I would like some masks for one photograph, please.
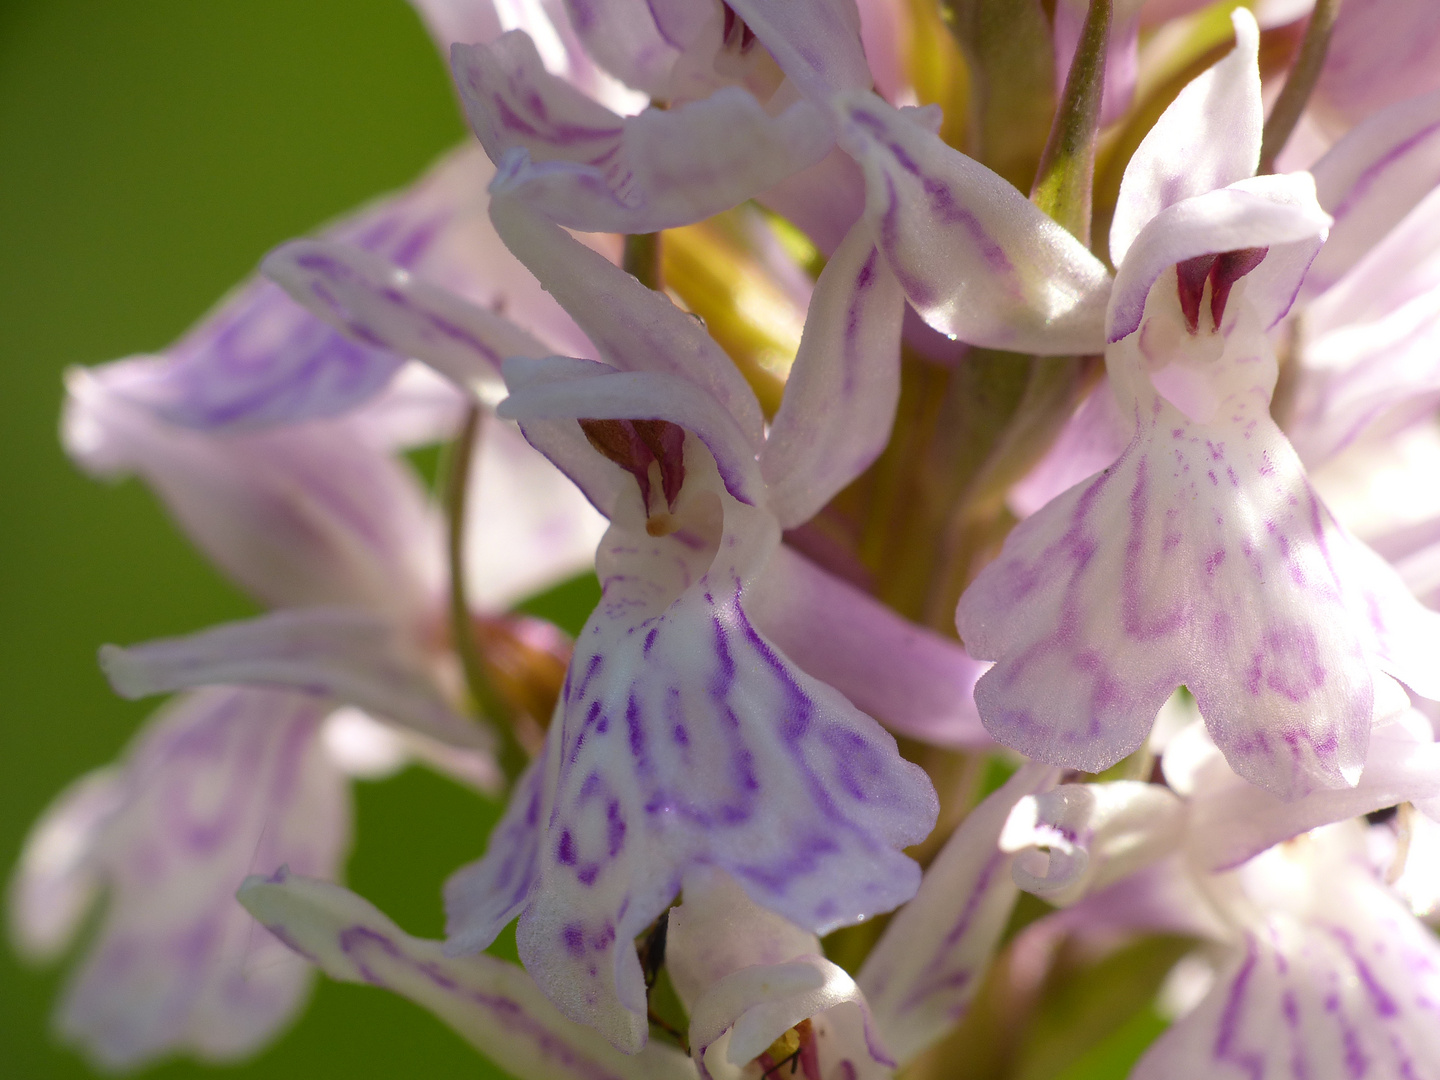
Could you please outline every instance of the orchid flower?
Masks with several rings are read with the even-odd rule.
[[[872,460],[888,436],[896,392],[899,291],[864,232],[855,232],[821,275],[786,397],[766,437],[754,393],[696,322],[509,196],[503,180],[492,189],[492,218],[509,245],[586,331],[608,364],[569,359],[507,360],[504,373],[512,396],[500,406],[612,521],[597,558],[605,596],[581,635],[543,757],[522,780],[484,860],[457,876],[449,890],[453,947],[481,949],[518,913],[521,959],[566,1016],[597,1026],[617,1046],[636,1049],[645,1041],[644,983],[630,941],[668,905],[689,865],[711,864],[733,874],[757,901],[816,933],[895,906],[915,892],[919,870],[893,849],[923,838],[933,823],[933,794],[922,772],[900,759],[889,736],[841,695],[789,662],[746,613],[746,598],[779,549],[781,528],[805,520]],[[281,249],[267,266],[298,297],[358,332],[385,338],[467,382],[483,359],[461,357],[455,333],[432,345],[436,310],[453,302],[427,292],[387,288],[379,266],[333,250],[320,262],[304,246]]]
[[[1052,918],[1069,927],[1181,931],[1214,942],[1219,951],[1209,992],[1146,1052],[1132,1077],[1341,1077],[1373,1070],[1379,1075],[1430,1075],[1437,1055],[1434,1021],[1440,946],[1381,880],[1364,843],[1364,827],[1346,818],[1406,799],[1429,800],[1440,784],[1433,735],[1396,686],[1388,696],[1389,718],[1377,731],[1375,752],[1354,792],[1320,792],[1288,804],[1247,784],[1231,771],[1199,722],[1182,729],[1163,751],[1166,785],[1125,782],[1067,786],[1021,800],[1005,825],[1000,846],[1016,854],[1015,875],[1022,887],[1076,906]]]
[[[669,1045],[653,1040],[632,1056],[619,1053],[595,1032],[562,1016],[520,967],[483,954],[454,957],[436,943],[411,938],[364,901],[336,886],[288,872],[249,878],[239,897],[276,938],[335,978],[386,987],[433,1011],[499,1064],[521,1079],[594,1075],[598,1069],[618,1078],[695,1077],[717,1080],[756,1075],[789,1062],[807,1080],[889,1077],[943,1035],[965,1010],[996,947],[1017,891],[1006,870],[1013,858],[996,848],[997,835],[1017,801],[1054,783],[1057,771],[1028,765],[982,803],[948,841],[915,897],[883,936],[862,971],[854,978],[823,956],[817,936],[754,902],[734,876],[699,864],[684,873],[683,902],[664,914],[663,962],[687,1017],[692,1064]]]
[[[69,939],[102,883],[112,891],[107,922],[61,1012],[62,1030],[104,1063],[127,1067],[181,1048],[218,1059],[243,1055],[273,1035],[300,1004],[307,979],[287,968],[248,984],[247,924],[231,895],[248,871],[284,861],[314,876],[337,877],[348,845],[350,810],[345,774],[377,776],[415,758],[485,791],[500,783],[488,733],[456,710],[455,661],[445,645],[441,529],[416,478],[394,458],[395,447],[453,426],[460,407],[456,391],[419,368],[407,372],[370,404],[346,417],[233,433],[199,431],[159,418],[145,396],[180,369],[217,387],[228,369],[196,342],[265,341],[285,296],[268,283],[273,299],[259,304],[252,286],[189,336],[175,357],[131,360],[71,374],[65,426],[68,449],[84,466],[103,477],[138,472],[152,485],[196,543],[255,597],[277,611],[182,638],[102,651],[102,663],[118,691],[131,697],[205,686],[155,716],[121,767],[91,774],[62,796],[32,832],[16,880],[11,916],[16,937],[28,953],[47,957]],[[581,568],[593,549],[596,517],[512,428],[492,420],[479,451],[478,498],[469,502],[471,561],[483,560],[474,596],[492,612]],[[553,670],[557,690],[566,645],[547,624],[490,619],[512,655]],[[297,306],[283,318],[324,326]],[[282,369],[286,358],[261,352],[262,363]],[[195,827],[175,814],[193,803]]]
[[[1265,332],[1284,316],[1330,225],[1308,175],[1254,177],[1262,119],[1253,18],[1239,11],[1236,50],[1184,90],[1141,143],[1127,170],[1109,240],[1116,276],[1001,180],[871,101],[852,102],[848,144],[867,170],[872,226],[913,303],[932,325],[978,344],[1051,353],[1105,351],[1111,389],[1131,432],[1127,448],[1107,470],[1067,491],[1020,525],[960,601],[958,627],[973,655],[998,660],[976,687],[976,702],[992,736],[1043,761],[1099,771],[1141,746],[1161,704],[1179,683],[1189,685],[1233,769],[1282,796],[1354,783],[1364,761],[1378,672],[1390,671],[1421,692],[1436,693],[1421,642],[1435,641],[1436,618],[1420,608],[1387,566],[1340,529],[1309,486],[1302,466],[1267,412],[1278,369]]]

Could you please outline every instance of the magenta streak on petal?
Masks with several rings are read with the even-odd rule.
[[[963,968],[951,971],[948,967],[951,952],[965,937],[988,893],[991,881],[998,872],[1007,871],[1012,857],[997,850],[993,852],[980,873],[956,921],[944,937],[924,972],[915,979],[913,989],[900,1004],[899,1009],[903,1012],[923,1006],[934,995],[943,991],[962,989],[977,974],[974,970]],[[954,1018],[959,1019],[969,1002],[954,1009]]]
[[[1217,1061],[1234,1065],[1254,1080],[1262,1080],[1266,1071],[1263,1055],[1253,1051],[1237,1054],[1235,1046],[1239,1026],[1244,1014],[1244,1000],[1247,985],[1258,963],[1258,948],[1253,936],[1247,933],[1245,959],[1229,986],[1212,1053]]]
[[[578,143],[607,139],[619,139],[623,133],[623,127],[595,128],[578,124],[547,121],[543,115],[534,118],[545,125],[544,130],[538,128],[514,111],[503,97],[495,94],[492,98],[501,123],[508,130],[516,134],[533,138],[557,146],[572,146]],[[477,96],[481,91],[476,87]]]
[[[860,320],[865,301],[865,296],[876,284],[878,249],[873,248],[857,274],[846,316],[842,392],[847,396],[853,393],[859,369],[868,358],[859,355],[856,348],[861,334]]]
[[[556,1037],[545,1025],[534,1020],[520,1004],[502,995],[486,993],[462,986],[446,974],[442,966],[436,963],[418,961],[406,955],[389,937],[368,927],[356,925],[342,931],[338,942],[341,950],[355,965],[364,980],[373,985],[389,989],[391,985],[364,961],[366,949],[377,949],[392,961],[422,975],[438,988],[483,1009],[510,1032],[532,1040],[541,1057],[558,1062],[562,1067],[594,1080],[624,1080],[617,1075],[578,1055],[571,1046]]]
[[[1140,594],[1139,569],[1144,541],[1143,530],[1149,506],[1148,459],[1142,456],[1137,465],[1135,482],[1130,495],[1130,534],[1126,542],[1125,567],[1122,583],[1122,602],[1125,632],[1131,639],[1142,641],[1159,639],[1170,635],[1190,622],[1193,616],[1191,606],[1178,599],[1170,611],[1153,617],[1147,623],[1142,612],[1144,597]]]
[[[1327,209],[1338,224],[1353,208],[1355,203],[1364,197],[1388,167],[1440,130],[1440,121],[1422,129],[1393,147],[1384,155],[1363,171],[1337,206]]]

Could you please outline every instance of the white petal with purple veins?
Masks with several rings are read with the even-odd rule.
[[[737,86],[724,86],[705,98],[669,109],[650,108],[633,117],[618,116],[544,70],[528,36],[512,32],[490,45],[457,46],[451,51],[455,73],[470,122],[499,171],[504,187],[560,224],[586,231],[649,232],[691,223],[732,207],[820,160],[834,143],[826,115],[816,106],[800,100],[773,116],[747,91]]]
[[[1233,52],[1188,84],[1160,117],[1130,159],[1121,186],[1110,234],[1110,256],[1116,267],[1122,263],[1139,233],[1162,210],[1187,198],[1209,192],[1254,175],[1259,160],[1263,114],[1258,63],[1259,29],[1249,10],[1237,9],[1232,16],[1237,44]]]
[[[904,298],[901,288],[863,225],[855,225],[820,275],[810,305],[802,339],[760,459],[772,507],[784,528],[809,520],[836,494],[874,461],[889,440],[900,390],[899,337]]]
[[[268,254],[262,268],[266,275],[286,289],[294,299],[358,340],[422,359],[461,386],[473,389],[484,398],[498,395],[497,372],[504,358],[514,355],[541,356],[550,350],[508,320],[408,274],[388,261],[352,247],[324,241],[295,240]]]
[[[439,943],[409,936],[367,901],[338,886],[282,870],[271,877],[253,876],[245,881],[238,898],[276,938],[338,980],[381,987],[400,994],[435,1014],[508,1074],[526,1080],[689,1080],[696,1074],[687,1057],[669,1046],[651,1045],[635,1056],[621,1055],[592,1032],[559,1016],[520,967],[485,955],[454,959],[443,954]]]
[[[1342,1080],[1368,1075],[1432,1080],[1440,1074],[1440,951],[1431,932],[1375,883],[1341,889],[1333,879],[1323,887],[1354,905],[1351,917],[1301,921],[1277,912],[1246,932],[1243,951],[1231,963],[1202,1003],[1159,1038],[1132,1072],[1134,1080]]]
[[[1173,851],[1180,842],[1185,822],[1181,801],[1163,786],[1131,780],[1091,784],[1068,784],[1020,800],[1013,809],[998,840],[1001,850],[1018,855],[1011,871],[1018,886],[1056,905],[1067,905],[1128,875],[1138,868]]]
[[[949,1031],[969,1006],[999,940],[1018,892],[1010,873],[1013,856],[999,849],[998,839],[1014,805],[1025,796],[1046,790],[1058,780],[1058,770],[1028,762],[1003,786],[969,813],[928,869],[918,895],[894,917],[857,977],[890,1049],[902,1066]]]
[[[345,781],[327,758],[317,737],[325,709],[303,695],[261,690],[206,690],[180,698],[150,723],[124,764],[125,804],[107,821],[95,842],[94,864],[110,885],[106,917],[61,1006],[58,1028],[109,1068],[133,1067],[179,1049],[209,1060],[230,1060],[252,1052],[290,1018],[309,986],[309,973],[273,940],[259,934],[233,895],[240,882],[256,868],[286,863],[316,875],[334,876],[349,841],[350,807]]]
[[[123,649],[112,645],[101,647],[100,663],[117,692],[128,699],[208,685],[279,685],[360,707],[454,746],[486,750],[492,744],[487,732],[455,711],[446,701],[420,655],[392,623],[362,610],[342,608],[302,608],[282,610],[243,621],[219,625],[186,637],[161,640]]]
[[[866,218],[910,302],[933,328],[972,344],[1049,354],[1098,352],[1103,344],[1103,311],[1109,291],[1109,276],[1102,264],[1075,239],[1003,179],[943,143],[937,135],[870,94],[850,94],[838,99],[843,124],[840,142],[864,168],[867,187]]]

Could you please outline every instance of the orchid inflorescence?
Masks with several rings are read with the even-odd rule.
[[[505,1071],[522,1078],[1048,1077],[1137,1012],[1169,1022],[1129,1074],[1137,1078],[1440,1077],[1440,867],[1440,498],[1440,10],[1429,0],[1089,0],[414,0],[444,52],[475,136],[408,189],[270,254],[255,278],[167,352],[70,373],[65,447],[96,476],[139,474],[214,562],[270,609],[258,617],[100,655],[119,694],[174,694],[119,763],[78,779],[36,824],[11,887],[13,937],[33,957],[61,953],[103,890],[106,912],[59,1009],[59,1030],[104,1067],[135,1067],[179,1051],[218,1061],[253,1054],[301,1007],[314,972],[388,988],[429,1008]],[[412,760],[505,807],[445,888],[446,940],[419,940],[339,883],[350,838],[349,782]],[[594,561],[602,598],[575,639],[515,606]],[[448,442],[445,481],[429,492],[405,453]],[[1087,1024],[1043,1026],[1059,1000],[1088,1001]],[[520,965],[485,951],[515,921]]]

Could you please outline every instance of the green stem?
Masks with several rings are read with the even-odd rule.
[[[621,267],[650,289],[658,291],[662,288],[661,259],[661,232],[643,234],[633,234],[625,236]]]
[[[476,709],[487,719],[498,738],[497,759],[506,780],[513,783],[528,763],[528,756],[515,735],[512,710],[493,686],[475,632],[467,596],[464,560],[466,511],[471,470],[483,415],[479,404],[472,404],[468,409],[460,431],[447,456],[443,494],[448,527],[449,613],[453,645],[460,660],[468,692]]]
[[[1294,65],[1263,129],[1260,173],[1273,172],[1275,160],[1284,147],[1300,118],[1322,71],[1334,23],[1339,11],[1341,0],[1316,0],[1306,32]]]
[[[1088,246],[1090,233],[1094,166],[1112,15],[1112,0],[1091,0],[1077,47],[1055,115],[1031,195],[1031,201]]]

